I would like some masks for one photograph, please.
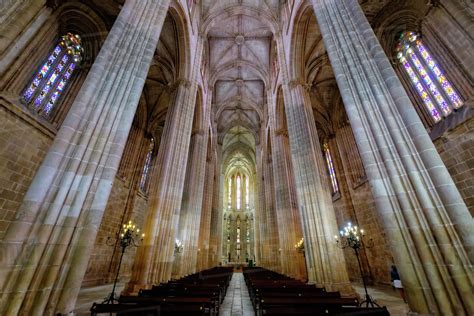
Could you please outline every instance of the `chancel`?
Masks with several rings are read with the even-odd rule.
[[[0,5],[0,315],[229,315],[473,315],[474,157],[473,82],[474,54],[472,2],[461,0],[221,0],[7,0]]]

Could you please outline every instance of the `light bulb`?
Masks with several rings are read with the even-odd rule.
[[[145,235],[143,232],[142,237],[142,238],[146,236]]]
[[[137,233],[139,233],[139,229],[137,229]]]

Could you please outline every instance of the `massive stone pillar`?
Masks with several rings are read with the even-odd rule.
[[[217,265],[217,261],[215,264],[212,260],[209,260],[210,256],[210,242],[211,238],[210,233],[212,212],[213,196],[215,185],[215,156],[212,151],[213,147],[208,144],[208,148],[206,159],[206,173],[203,199],[202,204],[202,209],[200,221],[198,252],[198,257],[197,270],[200,271],[212,267],[214,264]],[[208,143],[212,140],[209,137]]]
[[[187,164],[197,90],[197,83],[194,79],[199,70],[201,62],[203,45],[203,38],[199,37],[194,58],[191,62],[190,73],[191,80],[181,79],[176,83],[176,95],[168,110],[163,139],[160,144],[158,160],[162,162],[159,166],[160,170],[155,190],[149,195],[152,195],[144,231],[146,235],[142,246],[138,249],[134,264],[132,277],[125,292],[135,292],[141,289],[170,279],[174,257],[174,245],[177,234],[186,169],[182,167]]]
[[[279,129],[274,133],[272,133],[273,144],[272,151],[273,170],[275,187],[275,205],[280,237],[281,256],[282,268],[283,273],[299,279],[306,279],[304,257],[302,253],[298,253],[294,246],[302,238],[302,228],[296,198],[296,194],[294,186],[293,173],[291,169],[291,160],[287,131],[283,129]]]
[[[206,168],[206,163],[208,134],[207,130],[201,129],[194,132],[191,138],[190,152],[188,174],[183,199],[179,221],[179,230],[176,237],[184,243],[183,252],[177,255],[173,269],[173,277],[177,278],[196,272],[196,267],[197,255],[201,214],[203,199]]]
[[[327,173],[325,167],[319,142],[310,99],[306,86],[300,79],[294,79],[290,81],[285,48],[281,34],[276,34],[278,56],[282,78],[285,109],[291,152],[291,157],[299,210],[303,229],[305,253],[308,277],[308,281],[329,290],[337,290],[345,294],[353,294],[354,292],[350,285],[343,254],[334,241],[334,236],[338,234],[338,229],[330,191],[325,178]]]
[[[265,238],[264,227],[264,218],[263,214],[265,206],[265,203],[263,195],[264,186],[263,179],[263,163],[261,146],[257,144],[256,149],[256,174],[255,189],[256,193],[255,210],[255,252],[256,256],[255,260],[258,265],[262,267],[265,259],[264,250],[264,242]]]
[[[473,315],[474,303],[472,299],[473,279],[472,268],[473,222],[470,214],[392,67],[376,38],[361,8],[356,0],[337,1],[333,0],[314,0],[313,4],[322,35],[355,136],[378,210],[406,291],[411,310],[421,314],[454,315]]]
[[[228,255],[223,252],[223,245],[225,241],[223,241],[223,220],[224,198],[224,178],[223,167],[221,163],[222,159],[222,145],[215,141],[215,151],[214,156],[215,166],[214,164],[215,172],[214,191],[213,195],[211,217],[210,237],[209,244],[210,242],[208,264],[212,266],[216,266],[222,261],[222,257],[226,257]],[[213,134],[216,135],[217,131],[213,128]]]
[[[73,310],[89,258],[127,138],[162,27],[169,1],[128,0],[121,11],[54,141],[25,196],[24,200],[0,245],[0,315],[69,313]]]
[[[263,215],[265,218],[266,242],[262,245],[266,251],[265,255],[266,257],[268,268],[281,273],[282,271],[282,267],[281,246],[279,240],[279,228],[277,224],[277,215],[275,209],[275,189],[273,176],[272,155],[271,144],[263,151],[264,155],[263,167],[264,179],[264,189],[265,207],[263,210]],[[267,142],[271,142],[269,138]]]

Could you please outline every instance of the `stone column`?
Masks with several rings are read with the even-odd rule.
[[[262,177],[263,179],[262,161],[261,146],[257,144],[256,149],[256,166],[255,193],[255,240],[254,238],[255,246],[255,260],[257,264],[261,267],[264,259],[263,250],[264,239],[263,218],[262,214],[265,206],[264,204],[264,200],[262,196],[263,184]]]
[[[73,310],[89,258],[134,116],[167,10],[169,1],[128,0],[121,11],[50,149],[25,196],[24,200],[0,245],[0,292],[0,314],[10,315],[21,314],[41,314],[68,313]]]
[[[190,156],[188,162],[189,166],[186,184],[186,189],[184,193],[177,236],[183,243],[183,252],[177,256],[174,263],[173,272],[173,277],[178,278],[195,272],[196,266],[198,244],[201,213],[203,198],[206,168],[207,145],[208,139],[207,131],[202,129],[195,132],[191,137]]]
[[[264,150],[264,163],[265,191],[265,204],[264,215],[266,218],[265,224],[266,234],[266,241],[262,246],[267,249],[268,262],[267,262],[269,269],[282,273],[282,269],[281,246],[279,242],[279,228],[277,224],[277,217],[275,209],[275,190],[273,175],[271,148],[268,151]]]
[[[182,79],[176,83],[176,96],[168,110],[163,138],[159,150],[160,170],[157,178],[156,189],[149,200],[149,210],[144,231],[146,235],[142,246],[138,249],[134,264],[132,277],[126,289],[125,293],[136,292],[140,289],[169,280],[171,276],[174,253],[174,244],[177,232],[182,199],[186,168],[182,168],[187,164],[197,89],[197,83],[194,79],[190,80]],[[203,44],[203,37],[198,38],[195,57],[190,72],[190,78],[196,78],[201,63]]]
[[[273,144],[272,151],[273,169],[275,188],[275,205],[279,228],[280,240],[282,269],[283,273],[296,278],[301,279],[305,279],[305,266],[303,254],[297,252],[294,246],[303,235],[296,199],[296,192],[291,192],[294,191],[293,173],[291,169],[291,161],[287,131],[280,129],[272,134]]]
[[[393,69],[376,38],[361,8],[356,0],[339,1],[329,0],[316,0],[313,4],[322,35],[355,136],[372,190],[376,205],[392,249],[394,258],[401,276],[411,309],[420,314],[455,315],[472,315],[474,311],[474,302],[472,298],[473,278],[471,261],[473,240],[473,220],[467,208],[414,109]]]
[[[291,152],[293,170],[300,212],[300,216],[303,226],[305,252],[309,282],[325,288],[330,291],[337,290],[345,294],[354,294],[350,284],[342,251],[338,249],[333,237],[339,233],[330,192],[325,178],[326,172],[317,133],[309,95],[304,84],[298,80],[289,81],[284,47],[281,35],[276,36],[280,67],[283,78],[283,91]]]
[[[198,261],[197,270],[200,271],[212,267],[213,265],[212,261],[208,260],[210,252],[210,241],[211,237],[210,234],[212,209],[214,188],[215,180],[214,182],[215,172],[214,160],[215,156],[212,151],[213,146],[207,148],[212,152],[207,152],[205,185],[200,222],[198,253]]]

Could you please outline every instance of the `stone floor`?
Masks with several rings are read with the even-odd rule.
[[[104,301],[107,296],[111,293],[113,284],[104,285],[84,288],[81,289],[77,300],[74,312],[75,316],[83,316],[90,315],[90,308],[94,302],[100,303]],[[115,293],[118,295],[123,290],[124,284],[117,284]]]
[[[254,315],[254,313],[245,282],[242,273],[234,273],[225,298],[220,308],[220,315],[225,316],[241,316]],[[390,286],[370,286],[368,289],[369,294],[380,306],[387,306],[391,316],[399,316],[406,315],[409,310],[408,305],[404,303],[400,297],[398,292],[394,291]],[[102,302],[112,288],[112,284],[86,288],[82,288],[76,303],[75,315],[81,316],[90,315],[90,309],[93,302]],[[364,297],[364,289],[362,284],[353,283],[354,289],[358,292],[361,297]],[[116,293],[120,293],[123,288],[124,284],[118,284]]]
[[[405,315],[409,312],[409,308],[407,304],[403,302],[398,292],[390,286],[378,285],[376,286],[368,286],[368,292],[374,301],[381,306],[386,306],[391,316],[400,316]],[[365,292],[362,284],[358,283],[352,283],[353,287],[360,296],[362,300],[365,296]]]
[[[245,281],[242,273],[234,273],[232,277],[231,281],[227,290],[226,296],[221,306],[219,311],[219,315],[226,316],[242,316],[240,315],[249,316],[254,315],[254,312]]]

